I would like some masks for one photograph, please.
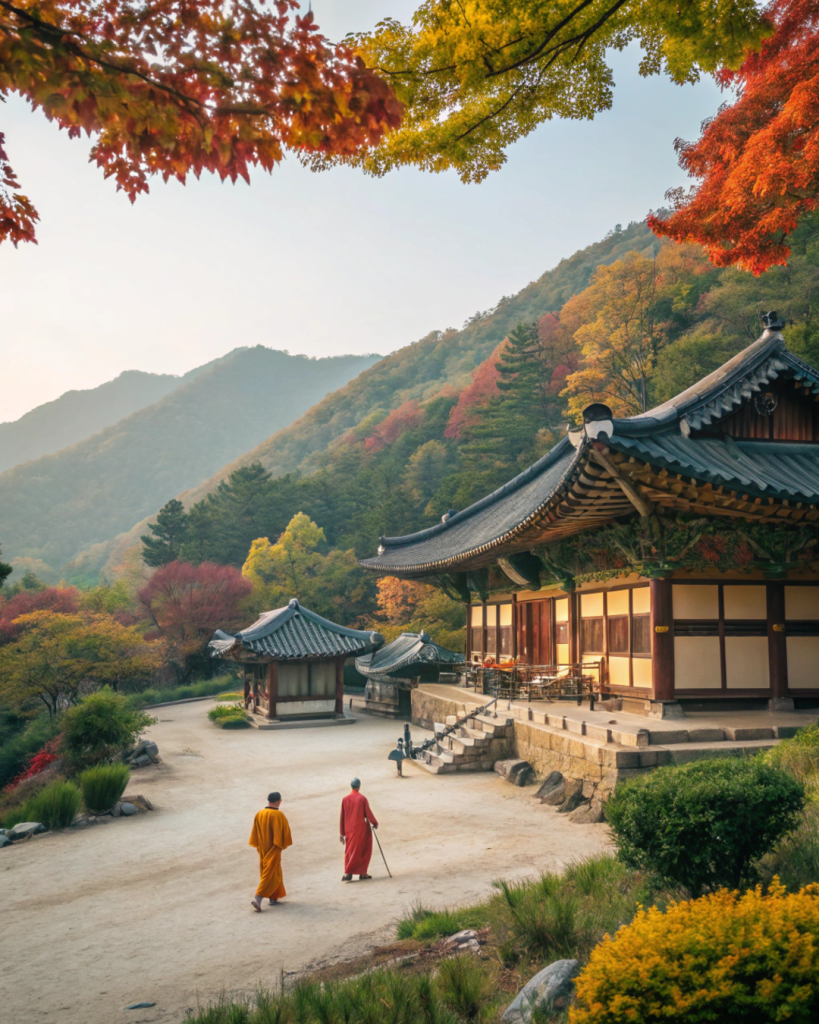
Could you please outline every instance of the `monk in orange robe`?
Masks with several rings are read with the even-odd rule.
[[[369,879],[368,868],[372,853],[372,834],[370,826],[377,829],[378,823],[370,808],[367,800],[360,792],[360,781],[356,778],[351,781],[351,793],[343,799],[341,807],[340,826],[340,840],[345,846],[345,866],[342,881],[351,881],[354,874],[358,874],[361,881]]]
[[[275,905],[286,893],[282,875],[281,858],[283,850],[292,845],[292,840],[288,820],[280,808],[282,798],[280,792],[269,793],[267,807],[259,811],[255,816],[249,843],[258,850],[260,865],[260,883],[252,903],[253,909],[257,912],[261,912],[261,903],[266,896],[269,900],[269,905]]]

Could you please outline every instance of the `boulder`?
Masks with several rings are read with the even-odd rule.
[[[120,811],[123,816],[132,816],[137,814],[138,810],[134,803],[126,801],[120,805]]]
[[[565,796],[567,783],[565,779],[561,778],[561,780],[541,798],[541,803],[547,805],[559,805],[565,800]]]
[[[507,1024],[527,1024],[531,1019],[535,1006],[548,1010],[559,1010],[565,1007],[571,999],[573,988],[573,980],[580,968],[577,959],[556,961],[535,975],[521,990],[503,1014],[502,1019]]]
[[[605,819],[604,804],[602,800],[597,799],[593,799],[587,803],[579,806],[569,814],[569,820],[575,823],[586,824],[603,822]]]
[[[12,840],[10,839],[5,835],[0,835],[0,850],[4,847],[12,845]]]
[[[109,813],[113,817],[117,817],[121,816],[121,803],[116,803],[111,809]]]
[[[499,761],[494,763],[494,771],[507,781],[517,786],[524,786],[534,781],[534,770],[527,760],[519,759],[512,759],[514,760]]]
[[[583,787],[582,782],[570,779],[565,782],[564,799],[558,808],[558,813],[562,813],[566,814],[572,812],[584,802]]]
[[[151,740],[146,740],[142,739],[130,752],[124,753],[123,760],[127,763],[138,766],[144,765],[158,760],[158,747],[156,743]]]
[[[151,758],[146,754],[142,754],[133,758],[130,762],[130,767],[139,767],[148,765],[152,763]]]
[[[557,771],[551,771],[541,784],[535,795],[538,799],[542,800],[551,793],[563,782],[564,778],[561,772]]]
[[[43,824],[35,822],[21,822],[13,827],[8,836],[15,841],[47,831],[46,827]]]

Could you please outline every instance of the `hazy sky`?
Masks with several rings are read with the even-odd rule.
[[[2,373],[0,421],[10,420],[72,388],[91,388],[130,368],[179,374],[238,346],[260,344],[312,355],[391,351],[437,328],[457,327],[477,310],[488,308],[613,227],[640,218],[663,202],[664,191],[686,180],[676,164],[673,140],[696,137],[701,120],[715,112],[722,96],[710,80],[681,89],[660,78],[642,79],[637,75],[637,52],[613,55],[617,83],[613,109],[591,122],[551,122],[512,148],[505,168],[480,185],[462,185],[454,174],[432,175],[406,169],[377,180],[347,169],[314,175],[291,159],[270,175],[255,173],[250,186],[225,184],[209,176],[183,186],[155,181],[134,206],[87,161],[89,140],[72,140],[15,97],[0,108],[0,123],[12,165],[41,215],[38,246],[0,246],[0,342]],[[318,23],[334,39],[349,30],[370,27],[382,16],[406,17],[415,5],[409,0],[313,0]]]

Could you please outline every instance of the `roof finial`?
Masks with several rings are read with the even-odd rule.
[[[771,311],[762,315],[762,321],[766,330],[781,330],[785,325],[784,320],[781,319],[777,311]]]

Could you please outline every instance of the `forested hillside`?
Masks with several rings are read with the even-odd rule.
[[[296,422],[266,440],[179,496],[188,507],[195,504],[241,467],[259,463],[274,477],[293,472],[310,473],[320,466],[326,450],[352,430],[360,433],[408,401],[423,403],[442,391],[455,396],[472,382],[472,373],[518,323],[560,308],[569,297],[585,289],[596,267],[615,261],[631,250],[651,256],[660,244],[644,223],[633,223],[623,230],[619,225],[603,239],[574,254],[511,297],[503,297],[492,310],[475,314],[460,330],[435,331],[419,341],[392,353],[335,393],[327,396]],[[109,570],[121,562],[124,552],[138,541],[148,522],[146,517],[117,542],[111,554],[110,546],[89,552],[68,570],[85,576],[96,571],[107,558]]]
[[[469,329],[484,332],[473,350],[490,351],[459,390],[443,373],[407,379],[399,405],[390,408],[375,386],[411,351],[423,352],[423,366],[437,358],[443,369],[464,357],[463,335],[431,339],[389,358],[319,407],[342,412],[346,394],[360,407],[370,385],[369,412],[350,430],[302,463],[311,473],[273,475],[287,466],[276,459],[276,450],[295,451],[295,439],[315,436],[318,409],[260,447],[186,514],[180,552],[183,560],[245,565],[252,542],[262,536],[275,542],[296,513],[304,513],[324,531],[324,549],[352,550],[360,557],[374,552],[380,535],[396,535],[430,526],[451,508],[459,510],[501,484],[550,448],[589,401],[605,401],[619,415],[633,414],[684,389],[759,337],[761,310],[778,309],[787,315],[786,337],[792,350],[819,365],[819,329],[813,299],[819,285],[819,223],[811,218],[793,235],[794,253],[788,268],[774,268],[759,279],[732,269],[714,269],[699,247],[663,243],[656,255],[630,251],[595,271],[588,286],[567,300],[558,314],[538,312],[536,303],[529,303],[527,317],[514,327],[512,314],[504,314],[505,341],[490,333],[487,320]],[[358,614],[368,612],[363,597]]]
[[[42,561],[57,572],[79,552],[93,544],[110,539],[162,504],[168,496],[198,483],[224,464],[305,412],[320,397],[339,388],[380,357],[376,356],[346,356],[317,360],[260,347],[240,350],[197,374],[160,399],[79,443],[0,474],[0,534],[6,559],[25,557]]]

